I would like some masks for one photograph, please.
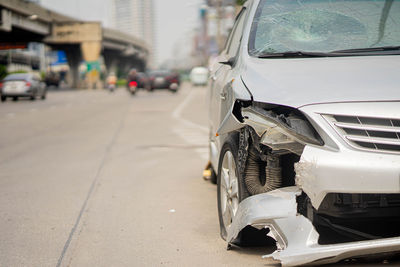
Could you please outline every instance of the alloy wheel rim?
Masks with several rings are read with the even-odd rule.
[[[224,156],[221,168],[220,195],[221,211],[224,225],[226,230],[231,226],[233,219],[237,212],[239,203],[238,182],[238,177],[237,177],[235,160],[231,151],[227,151]]]

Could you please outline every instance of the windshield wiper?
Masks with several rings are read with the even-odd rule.
[[[300,57],[298,58],[305,57],[323,57],[338,56],[331,53],[316,52],[300,51],[286,51],[288,52],[272,53],[265,53],[258,56],[258,58],[293,58]]]
[[[371,52],[390,51],[396,51],[400,50],[400,46],[384,46],[382,47],[377,47],[365,48],[361,48],[349,49],[332,51],[331,53],[362,53]]]

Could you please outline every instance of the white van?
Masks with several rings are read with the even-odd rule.
[[[200,85],[207,85],[208,77],[209,73],[207,68],[203,67],[196,67],[192,69],[190,76],[191,83],[195,86]]]

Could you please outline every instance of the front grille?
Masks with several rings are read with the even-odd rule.
[[[353,116],[331,115],[324,115],[324,116],[344,139],[349,144],[354,147],[361,149],[365,149],[385,152],[400,153],[400,119],[377,118]]]

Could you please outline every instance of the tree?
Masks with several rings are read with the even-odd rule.
[[[4,78],[7,74],[7,69],[5,65],[1,65],[0,63],[0,80]]]
[[[236,4],[238,5],[242,5],[247,1],[245,0],[236,0]]]

